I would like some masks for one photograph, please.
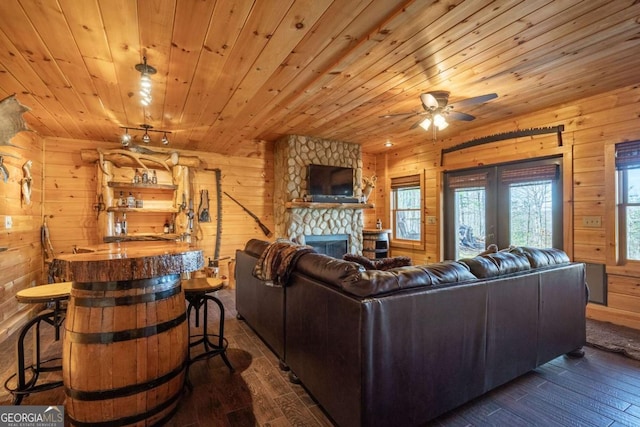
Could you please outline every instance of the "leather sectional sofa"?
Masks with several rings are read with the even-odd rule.
[[[253,276],[253,268],[269,242],[251,240],[236,256],[236,303],[238,312],[300,381],[338,426],[359,426],[420,425],[563,354],[579,351],[585,342],[585,307],[587,296],[584,263],[571,263],[565,253],[554,249],[519,248],[464,260],[398,268],[388,271],[366,271],[357,264],[314,253],[301,255],[285,287],[267,286]]]

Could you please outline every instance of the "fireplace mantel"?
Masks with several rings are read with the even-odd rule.
[[[362,203],[329,203],[307,202],[292,201],[285,203],[285,208],[288,209],[298,208],[309,209],[367,209],[376,207],[372,204]]]

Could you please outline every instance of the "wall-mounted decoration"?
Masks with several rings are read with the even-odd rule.
[[[362,194],[363,201],[365,204],[368,200],[372,191],[375,187],[376,181],[377,181],[377,177],[378,176],[374,175],[370,178],[363,177],[362,180],[363,185],[361,186],[363,187]]]
[[[27,160],[22,167],[24,175],[22,179],[22,183],[21,187],[22,191],[22,200],[24,205],[31,205],[31,191],[32,179],[30,170],[32,165],[32,160]]]
[[[18,132],[25,131],[29,131],[22,117],[23,113],[29,111],[29,108],[19,103],[14,94],[0,101],[0,146],[9,146],[19,148],[23,148],[10,143],[10,141]],[[8,181],[9,173],[7,169],[3,164],[4,157],[11,157],[19,159],[20,157],[11,153],[0,151],[0,175],[5,183]]]
[[[14,94],[8,97],[0,101],[0,145],[10,146],[18,148],[23,148],[10,143],[10,141],[18,132],[25,131],[31,131],[27,127],[21,115],[29,110],[29,108],[19,103]],[[10,153],[0,152],[0,156],[7,156],[17,158],[19,157]]]
[[[3,163],[4,159],[4,158],[1,154],[0,156],[0,175],[2,178],[3,182],[7,182],[9,177],[9,173],[6,167]]]

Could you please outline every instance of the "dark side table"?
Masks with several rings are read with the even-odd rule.
[[[224,323],[225,311],[222,302],[213,294],[224,286],[221,278],[196,278],[194,279],[182,280],[182,287],[184,291],[186,300],[188,301],[187,318],[189,321],[189,348],[203,344],[204,352],[193,357],[189,354],[188,364],[204,359],[220,355],[231,372],[235,371],[226,355],[226,351],[228,343],[224,336]],[[208,329],[208,302],[210,301],[218,306],[220,317],[218,329],[217,333],[210,333]],[[190,315],[192,310],[195,310],[195,328],[199,327],[201,308],[203,313],[203,317],[202,334],[191,334],[191,324]]]

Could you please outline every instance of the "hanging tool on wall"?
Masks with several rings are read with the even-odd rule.
[[[214,259],[218,259],[220,255],[221,238],[222,228],[222,200],[221,177],[221,171],[219,168],[215,168],[211,169],[205,168],[206,171],[213,171],[215,175],[216,191],[216,237],[214,251]]]
[[[93,205],[93,209],[97,212],[96,215],[96,219],[99,219],[99,216],[101,212],[105,210],[105,205],[103,201],[103,195],[99,193],[97,197],[98,199],[97,203]]]
[[[46,216],[43,219],[43,224],[41,228],[41,242],[43,249],[45,257],[47,260],[55,258],[54,250],[50,238],[49,230],[47,225]]]
[[[198,222],[211,222],[209,211],[209,201],[208,190],[204,189],[200,191],[200,202],[198,210]]]
[[[266,225],[264,225],[261,221],[255,214],[250,211],[238,201],[226,192],[224,192],[224,194],[237,204],[248,214],[254,219],[261,229],[265,235],[265,236],[270,237],[272,233],[271,232]]]
[[[193,199],[189,199],[189,207],[187,212],[186,215],[188,219],[188,227],[191,232],[193,229],[194,223],[193,221],[195,216],[193,208]]]

